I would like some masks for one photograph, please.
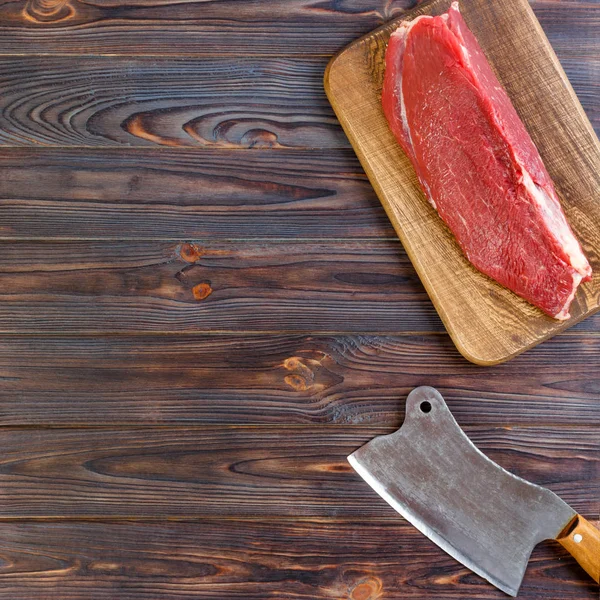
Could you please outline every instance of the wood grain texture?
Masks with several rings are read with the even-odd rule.
[[[0,146],[168,147],[269,149],[274,148],[350,148],[326,98],[321,79],[328,57],[292,58],[212,57],[192,58],[86,56],[81,57],[45,56],[0,56],[0,111],[3,117],[0,129]],[[597,56],[567,60],[574,83],[596,127],[600,128],[599,102],[597,92],[600,75],[600,60]]]
[[[353,39],[371,30],[414,4],[416,0],[344,0],[340,1],[314,0],[249,0],[245,2],[153,0],[115,0],[108,3],[97,0],[82,2],[75,0],[18,0],[0,5],[1,34],[0,53],[56,52],[74,54],[139,54],[180,55],[209,54],[241,56],[251,54],[278,56],[300,54],[331,54]]]
[[[0,556],[4,565],[0,573],[1,595],[12,600],[25,600],[42,597],[46,600],[113,600],[148,600],[212,598],[262,600],[266,597],[323,600],[428,599],[503,600],[506,596],[448,556],[407,523],[325,519],[292,522],[266,519],[151,523],[3,523],[0,528]],[[596,600],[597,588],[557,543],[545,542],[534,550],[519,595],[521,600]]]
[[[16,56],[0,58],[2,81],[0,108],[4,118],[0,134],[0,146],[26,146],[37,144],[47,146],[174,146],[212,148],[244,148],[271,147],[331,148],[348,147],[348,143],[327,101],[322,86],[322,74],[326,65],[326,58],[303,59],[217,58],[192,59],[89,57],[45,57]]]
[[[174,333],[229,332],[373,333],[384,334],[444,332],[444,328],[419,279],[397,240],[286,243],[270,241],[213,242],[209,241],[0,241],[0,332],[20,334],[132,333],[141,332]],[[576,330],[580,332],[597,330],[600,315],[582,322]]]
[[[279,150],[271,152],[241,152],[237,150],[215,149],[201,153],[185,149],[92,149],[0,148],[0,238],[138,238],[142,239],[229,238],[353,238],[357,237],[396,238],[393,229],[353,152],[349,150]]]
[[[462,359],[446,335],[402,336],[202,335],[90,337],[79,334],[75,337],[3,336],[0,345],[0,426],[49,425],[79,426],[177,424],[307,424],[317,428],[329,424],[401,426],[404,400],[413,387],[432,384],[443,394],[456,418],[464,425],[500,425],[531,424],[600,426],[600,374],[600,337],[583,335],[559,336],[508,363],[484,370]]]
[[[444,330],[409,262],[396,241],[288,244],[284,243],[238,243],[213,244],[165,242],[23,242],[0,243],[0,332],[114,332],[285,331],[374,331],[383,332]]]
[[[0,4],[0,54],[33,53],[136,55],[177,55],[186,57],[206,54],[239,56],[243,55],[288,56],[312,54],[330,55],[351,42],[415,5],[416,0],[345,0],[341,1],[283,0],[250,0],[245,2],[153,0],[113,0],[109,3],[98,0],[17,0]],[[598,56],[599,46],[596,29],[600,20],[595,11],[596,3],[592,0],[538,0],[531,3],[560,58],[568,56]]]
[[[381,108],[381,93],[387,40],[400,21],[394,21],[353,44],[330,62],[325,77],[325,86],[330,100],[420,277],[456,345],[465,357],[476,363],[487,365],[505,361],[585,318],[600,308],[600,263],[597,251],[600,246],[600,206],[598,199],[600,184],[600,144],[550,45],[526,0],[509,0],[493,4],[484,0],[462,0],[461,13],[477,38],[536,144],[561,197],[567,216],[595,271],[592,281],[579,289],[571,310],[572,318],[565,322],[556,321],[475,269],[462,253],[455,239],[434,210],[425,200],[410,162],[394,138]],[[441,14],[449,9],[451,0],[432,0],[410,13],[410,19],[422,14]]]
[[[359,477],[346,461],[346,456],[377,435],[392,432],[392,428],[356,427],[293,427],[280,424],[276,426],[88,429],[0,429],[0,518],[35,517],[133,516],[139,518],[181,516],[251,516],[399,518]],[[465,427],[465,432],[484,453],[513,473],[554,490],[580,514],[594,517],[600,509],[600,444],[597,427]]]

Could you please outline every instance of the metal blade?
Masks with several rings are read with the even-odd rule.
[[[401,428],[393,434],[376,438],[348,457],[349,462],[368,484],[407,520],[450,555],[509,595],[516,596],[522,581],[529,557],[535,545],[545,539],[556,538],[577,513],[550,490],[528,482],[510,473],[489,459],[476,448],[456,422],[439,392],[430,386],[413,389],[407,399],[405,420]]]

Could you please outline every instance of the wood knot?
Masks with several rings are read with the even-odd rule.
[[[286,359],[283,364],[284,368],[289,369],[287,370],[292,370],[296,369],[302,364],[300,359],[297,357],[292,357],[287,359]]]
[[[315,375],[313,371],[305,362],[301,357],[290,357],[283,362],[284,369],[294,372],[284,377],[284,382],[296,391],[305,391],[311,388],[314,383]]]
[[[305,391],[307,388],[307,382],[302,376],[295,374],[291,375],[284,376],[284,381],[292,388],[297,391]]]
[[[195,300],[199,301],[203,300],[213,293],[210,281],[204,281],[194,286],[192,290]]]
[[[71,18],[75,13],[74,8],[70,5],[69,0],[28,0],[23,10],[23,17],[29,21],[40,22],[40,23],[55,22]]]
[[[350,590],[349,599],[352,600],[376,600],[381,597],[382,589],[382,584],[380,579],[373,577],[362,581],[361,581],[354,585]]]
[[[195,263],[204,253],[203,249],[199,248],[196,244],[190,243],[185,243],[180,246],[179,251],[180,257],[186,262],[191,263]]]

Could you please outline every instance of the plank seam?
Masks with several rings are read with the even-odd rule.
[[[212,422],[187,423],[167,423],[163,425],[154,423],[148,424],[141,423],[89,424],[26,424],[0,425],[0,434],[14,430],[42,430],[65,431],[77,430],[102,431],[127,430],[161,431],[169,430],[204,431],[208,429],[235,430],[310,430],[317,433],[325,429],[346,429],[349,435],[356,431],[368,431],[373,432],[373,437],[396,431],[401,425],[390,426],[340,423],[298,423],[288,424],[280,422],[276,423],[251,423],[237,424]],[[459,425],[467,430],[481,428],[493,430],[517,431],[534,430],[579,430],[585,433],[598,430],[598,425],[591,423],[566,423],[562,424],[541,422],[523,423],[522,422],[501,424],[492,422],[466,422],[461,417]]]

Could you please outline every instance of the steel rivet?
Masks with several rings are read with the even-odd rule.
[[[575,543],[580,543],[582,540],[583,539],[581,534],[577,533],[575,535],[574,533],[573,539]]]

